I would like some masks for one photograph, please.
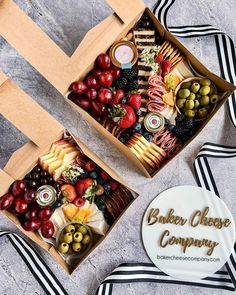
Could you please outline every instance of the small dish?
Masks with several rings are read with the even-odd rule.
[[[93,236],[92,232],[88,226],[84,224],[77,222],[69,222],[60,227],[56,237],[56,248],[61,255],[66,259],[70,258],[71,259],[77,259],[82,257],[90,250],[93,243]],[[90,240],[88,244],[85,245],[81,242],[80,241],[81,246],[82,246],[80,251],[76,252],[71,250],[66,253],[62,253],[59,249],[60,245],[65,242],[63,240],[63,236],[66,232],[65,230],[68,225],[72,225],[76,227],[75,228],[79,226],[83,226],[86,230],[88,235],[90,236]],[[73,248],[70,246],[74,243],[69,243],[70,249]],[[72,235],[77,232],[73,232]],[[83,236],[84,237],[85,233]]]
[[[176,109],[179,114],[182,114],[181,110],[178,107],[176,103],[177,94],[183,84],[183,83],[195,81],[199,81],[203,79],[205,77],[191,77],[184,79],[176,88],[174,94],[174,101],[175,107]],[[208,113],[206,117],[202,118],[195,118],[195,121],[202,121],[208,118],[214,111],[216,107],[216,104],[211,104],[212,108],[210,112]],[[217,89],[216,87],[212,82],[212,86],[213,86],[216,93],[217,93]]]

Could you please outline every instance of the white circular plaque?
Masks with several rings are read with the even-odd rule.
[[[179,186],[164,191],[153,200],[147,209],[144,216],[142,226],[142,236],[144,246],[149,257],[158,268],[165,273],[175,278],[183,280],[198,280],[212,274],[221,268],[228,259],[233,249],[235,238],[235,227],[232,215],[222,200],[213,193],[205,189],[193,186]]]

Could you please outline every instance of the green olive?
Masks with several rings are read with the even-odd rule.
[[[61,253],[66,254],[67,253],[69,249],[69,245],[66,243],[64,242],[60,244],[58,249]]]
[[[198,92],[200,88],[200,84],[196,82],[194,82],[191,87],[191,92],[196,93]]]
[[[87,234],[85,235],[84,236],[82,242],[82,244],[86,245],[89,244],[89,243],[91,239],[89,235]]]
[[[195,116],[195,112],[192,110],[186,110],[184,113],[185,116],[190,117],[194,117]]]
[[[179,98],[184,99],[186,99],[190,94],[190,90],[188,89],[180,89],[178,93]]]
[[[74,233],[73,237],[75,242],[81,242],[83,238],[83,234],[82,233],[77,231],[78,232]]]
[[[216,89],[212,86],[214,85],[210,85],[210,90],[209,95],[210,95],[214,94],[215,90]]]
[[[194,108],[198,108],[200,106],[200,102],[197,100],[195,100],[194,103]]]
[[[188,110],[190,110],[194,108],[194,101],[192,100],[187,100],[185,103],[185,108]]]
[[[78,252],[80,251],[82,246],[80,242],[74,242],[72,245],[72,247],[73,251]]]
[[[204,78],[200,80],[200,84],[203,86],[210,86],[211,85],[211,81],[207,78]]]
[[[200,108],[198,111],[198,117],[201,118],[205,118],[207,116],[208,112],[206,108]]]
[[[190,89],[192,83],[190,81],[188,82],[184,82],[181,86],[182,89]]]
[[[212,104],[216,104],[219,100],[219,98],[217,94],[214,94],[210,96],[210,100]]]
[[[199,94],[202,95],[208,95],[210,91],[210,87],[208,86],[202,86],[199,91]]]
[[[186,101],[186,99],[178,99],[176,102],[177,107],[181,109],[182,108],[183,108]]]
[[[87,234],[87,230],[85,226],[81,225],[80,225],[77,230],[83,234],[83,235]]]
[[[200,104],[203,106],[205,106],[209,104],[210,103],[210,99],[209,96],[205,95],[206,96],[202,96],[200,100]]]
[[[196,96],[195,93],[191,92],[189,96],[186,98],[189,100],[194,100]]]
[[[71,224],[67,225],[65,228],[65,232],[68,233],[74,233],[75,231],[75,227]]]
[[[64,242],[69,244],[73,242],[73,237],[72,233],[66,233],[63,238]]]

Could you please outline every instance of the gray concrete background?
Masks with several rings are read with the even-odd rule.
[[[36,247],[56,275],[70,294],[92,295],[102,280],[119,264],[123,262],[148,262],[149,260],[143,248],[140,233],[140,226],[143,214],[150,201],[160,192],[175,185],[196,184],[191,171],[194,158],[202,144],[207,141],[225,144],[236,144],[236,132],[230,123],[224,107],[219,111],[208,125],[194,141],[177,157],[153,179],[146,179],[127,160],[68,105],[60,94],[2,39],[0,39],[0,68],[7,74],[50,113],[74,133],[106,162],[140,191],[141,195],[125,214],[107,238],[71,276],[66,274],[47,253]],[[55,1],[39,0],[16,0],[17,4],[69,55],[73,53],[87,31],[111,13],[111,9],[107,5],[104,0],[59,0]],[[209,23],[228,33],[236,42],[236,24],[235,20],[236,6],[236,0],[197,0],[193,1],[183,0],[176,0],[176,3],[169,13],[168,22],[171,25],[198,24]],[[0,243],[0,294],[10,295],[14,294],[21,295],[44,294],[42,290],[13,248],[9,244],[6,238],[1,238]],[[127,284],[114,287],[114,294],[121,295],[140,295],[147,294],[151,295],[194,294],[212,294],[212,290],[194,287],[147,283],[149,284]],[[230,208],[235,218],[236,214],[234,187],[236,182],[236,159],[211,161],[222,198]],[[0,167],[4,166],[13,151],[28,140],[8,122],[0,116]],[[219,74],[219,69],[213,37],[182,41],[202,62],[214,72]],[[7,219],[0,215],[0,228],[18,231]],[[214,290],[214,295],[231,294],[226,291]],[[155,0],[145,0],[150,7],[154,4]]]

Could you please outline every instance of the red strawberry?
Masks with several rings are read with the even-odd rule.
[[[103,170],[100,175],[102,179],[106,180],[110,179],[110,177],[108,173],[107,173]]]
[[[112,105],[114,106],[110,109],[109,110],[111,117],[113,117],[113,121],[118,123],[118,125],[122,128],[130,128],[136,121],[136,116],[133,108],[127,105],[121,104],[117,105]]]
[[[170,71],[170,69],[172,65],[171,61],[167,60],[164,60],[161,65],[162,69],[162,74],[163,76],[167,75]]]
[[[110,103],[111,105],[118,104],[121,100],[121,99],[125,97],[125,93],[123,89],[117,89],[113,91],[114,96],[113,97],[112,101]]]
[[[67,201],[72,202],[73,202],[76,197],[76,191],[74,186],[70,184],[65,184],[60,187],[60,188],[63,195],[67,200]]]
[[[141,94],[137,93],[134,93],[130,94],[130,95],[128,99],[128,105],[132,107],[132,108],[136,110],[140,109],[141,105],[141,102],[142,98]]]
[[[113,191],[118,187],[119,187],[120,184],[116,181],[113,179],[112,178],[109,182],[112,192]]]
[[[161,53],[160,53],[156,56],[155,61],[155,62],[159,64],[159,65],[163,62],[164,58],[164,55]]]
[[[76,191],[79,197],[81,197],[85,194],[86,190],[94,184],[94,180],[91,178],[84,178],[79,180],[78,180],[76,184]]]
[[[96,167],[96,164],[94,162],[90,161],[86,163],[84,167],[87,171],[94,171]]]

